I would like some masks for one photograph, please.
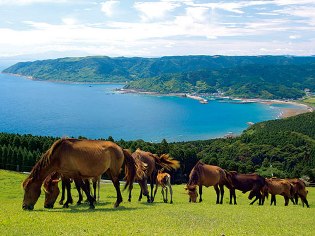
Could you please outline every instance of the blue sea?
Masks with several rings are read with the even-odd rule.
[[[4,74],[0,74],[0,132],[40,135],[45,136],[66,136],[73,137],[84,136],[88,138],[107,138],[111,136],[116,140],[136,140],[141,139],[152,142],[159,142],[164,138],[169,142],[207,139],[221,137],[230,132],[239,134],[248,127],[247,122],[257,122],[274,119],[278,117],[283,106],[270,106],[257,103],[239,104],[223,102],[215,100],[211,101],[207,104],[201,104],[194,99],[168,96],[158,96],[134,94],[123,94],[115,92],[114,88],[121,88],[123,85],[107,84],[75,84],[35,81],[21,77]]]

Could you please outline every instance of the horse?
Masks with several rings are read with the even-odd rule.
[[[157,173],[158,169],[165,168],[163,169],[169,170],[169,171],[173,169],[174,170],[179,169],[180,165],[179,161],[173,159],[167,154],[163,154],[160,156],[147,152],[137,149],[133,154],[132,152],[132,156],[135,160],[143,162],[146,166],[145,174],[143,177],[135,179],[142,185],[147,185],[147,182],[149,179],[151,188],[150,197],[148,194],[147,198],[147,202],[150,203],[154,201],[153,191],[154,185],[155,179],[156,181]],[[132,195],[131,197],[132,185],[130,189],[129,187],[129,196],[128,200],[130,203]],[[143,192],[141,188],[138,200],[139,201],[141,201]]]
[[[275,195],[281,195],[284,197],[285,201],[285,206],[287,206],[290,198],[293,203],[294,187],[289,181],[285,179],[273,178],[265,179],[266,183],[266,184],[264,188],[264,196],[268,197],[269,192],[272,196],[271,197],[271,206],[272,204],[276,205],[276,199]]]
[[[171,178],[170,174],[166,173],[162,173],[164,172],[162,170],[158,170],[158,172],[156,180],[156,185],[154,193],[154,199],[159,185],[162,187],[161,193],[162,193],[164,203],[167,203],[168,201],[168,188],[169,188],[171,200],[170,199],[170,204],[172,204],[173,203],[172,198],[173,193],[171,183]],[[166,195],[164,195],[164,194],[164,189],[166,193]]]
[[[245,192],[250,191],[250,193],[248,197],[250,200],[255,196],[256,198],[249,204],[251,205],[258,200],[259,200],[259,205],[263,205],[264,201],[264,200],[261,193],[265,184],[265,178],[257,174],[241,174],[235,171],[228,171],[227,173],[227,177],[228,177],[233,186],[233,187],[229,189],[230,191],[230,204],[232,204],[232,199],[234,199],[234,205],[236,205],[237,204],[236,199],[235,189],[242,191],[242,193],[247,193]]]
[[[227,172],[223,169],[217,166],[209,165],[205,164],[199,160],[191,171],[189,176],[189,180],[185,188],[188,192],[189,198],[189,202],[193,202],[195,203],[198,196],[197,192],[196,187],[199,186],[199,196],[200,194],[199,202],[202,202],[202,186],[207,186],[205,187],[214,186],[216,193],[217,197],[216,204],[223,204],[224,188],[225,184],[228,188],[232,188],[233,186],[229,179],[227,177]],[[219,198],[221,193],[221,199]]]
[[[32,170],[30,174],[23,182],[24,196],[22,206],[23,210],[33,210],[41,192],[41,186],[46,177],[52,172],[56,172],[66,177],[71,178],[81,183],[84,191],[88,198],[91,210],[95,208],[93,204],[95,200],[90,194],[87,188],[83,183],[83,179],[92,178],[96,178],[105,172],[111,177],[114,186],[116,190],[117,198],[114,207],[118,207],[122,200],[122,196],[120,191],[119,178],[119,174],[124,161],[125,163],[125,177],[126,181],[125,188],[132,186],[135,178],[143,178],[145,167],[141,162],[133,159],[130,153],[111,141],[91,140],[82,140],[78,139],[62,138],[53,143],[51,147],[43,154]],[[142,186],[144,192],[147,191],[146,186]]]
[[[59,182],[61,177],[62,185],[62,195],[59,204],[64,206],[62,207],[67,208],[70,206],[68,205],[73,203],[73,201],[71,193],[71,184],[72,180],[63,176],[61,176],[56,172],[52,172],[44,181],[44,185],[43,183],[45,194],[45,198],[44,207],[47,208],[53,208],[55,201],[56,201],[59,194],[58,182]],[[77,205],[81,205],[83,198],[81,191],[82,187],[82,182],[75,180],[75,185],[79,195],[79,200],[77,201]],[[94,199],[96,199],[96,185],[100,183],[100,177],[98,178],[92,178],[94,194],[93,195]],[[83,180],[83,184],[85,185],[89,192],[90,192],[90,183],[88,179],[84,179],[86,180]],[[65,190],[67,190],[67,199],[65,203],[63,204],[63,202],[65,198]],[[100,188],[98,186],[98,201],[99,199],[99,190]]]
[[[302,204],[304,208],[304,203],[309,209],[309,205],[308,202],[306,198],[308,193],[308,190],[306,190],[306,186],[304,181],[300,179],[296,178],[292,179],[286,179],[293,185],[294,195],[295,204],[298,204],[298,199],[300,196],[302,203]]]

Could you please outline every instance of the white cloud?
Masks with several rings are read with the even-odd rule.
[[[67,0],[0,0],[0,5],[28,5],[42,3],[64,3],[69,1]]]
[[[181,5],[179,3],[169,2],[136,2],[133,7],[139,11],[140,11],[141,15],[142,16],[140,16],[143,21],[148,21],[154,19],[160,19],[164,18],[166,14],[172,11]]]
[[[302,37],[299,35],[290,35],[289,38],[292,39],[298,39]]]
[[[113,16],[115,7],[119,4],[119,1],[109,0],[111,1],[108,1],[101,3],[101,11],[103,12],[109,17]]]

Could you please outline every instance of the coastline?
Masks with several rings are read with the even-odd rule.
[[[274,104],[287,104],[296,106],[299,108],[281,108],[280,107],[281,111],[279,115],[279,118],[285,118],[289,117],[294,116],[308,112],[313,112],[314,108],[311,106],[301,103],[300,103],[295,100],[290,101],[286,100],[282,100],[272,99],[270,100],[266,99],[254,98],[250,99],[244,98],[234,98],[216,94],[215,96],[207,94],[203,94],[175,93],[164,93],[144,91],[136,89],[126,89],[122,88],[120,89],[115,89],[116,92],[125,93],[130,93],[147,95],[160,96],[172,96],[192,99],[197,101],[201,104],[208,104],[208,99],[204,97],[213,97],[210,100],[224,100],[224,102],[232,102],[240,104],[253,103],[259,103],[272,106]],[[52,80],[43,80],[29,76],[11,73],[7,73],[1,72],[3,74],[11,75],[24,78],[30,80],[37,81],[58,83],[71,84],[120,84],[122,85],[127,83],[121,82],[80,82]]]
[[[282,104],[293,105],[298,108],[281,108],[280,107],[281,111],[279,115],[279,118],[286,118],[294,116],[308,112],[313,112],[314,108],[308,105],[300,103],[295,100],[290,101],[284,100],[270,99],[272,100],[256,98],[251,99],[241,98],[232,98],[219,95],[215,95],[217,96],[213,96],[214,100],[220,100],[224,99],[227,102],[235,102],[239,104],[255,103],[259,103],[271,106],[275,104]],[[185,97],[191,99],[196,100],[205,105],[208,101],[205,97],[209,97],[201,94],[197,94],[181,93],[169,93],[165,94],[163,93],[143,91],[135,89],[125,89],[116,89],[115,91],[123,93],[129,93],[149,95],[158,96],[170,96]]]

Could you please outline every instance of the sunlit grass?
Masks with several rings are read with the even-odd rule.
[[[123,192],[124,200],[118,209],[113,208],[116,197],[113,185],[108,183],[101,185],[100,203],[96,204],[95,210],[89,210],[88,203],[80,206],[71,205],[67,210],[56,204],[54,209],[44,209],[43,204],[44,195],[42,194],[33,211],[22,211],[23,192],[21,184],[26,175],[0,170],[0,229],[1,235],[224,235],[315,235],[315,188],[308,188],[309,192],[308,198],[311,208],[304,208],[300,205],[295,206],[290,203],[288,207],[284,207],[284,201],[282,197],[277,196],[277,206],[269,206],[269,200],[265,206],[250,205],[246,194],[238,193],[238,205],[228,205],[228,195],[227,189],[223,205],[215,205],[215,193],[212,188],[205,188],[203,192],[203,202],[194,204],[188,202],[188,198],[183,185],[174,185],[174,204],[168,204],[162,203],[162,196],[159,188],[155,203],[151,204],[146,203],[144,197],[142,202],[137,202],[139,191],[137,184],[133,191],[133,198],[131,203],[127,202],[128,196],[127,191]],[[77,191],[73,189],[74,202],[77,198]]]

